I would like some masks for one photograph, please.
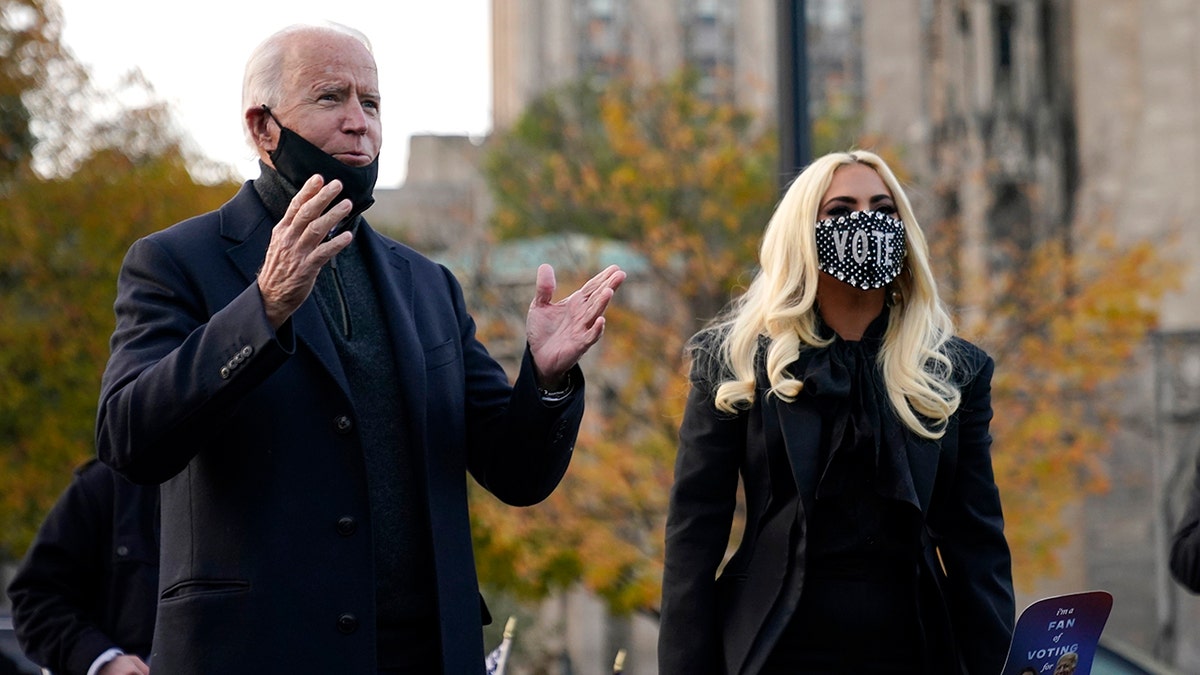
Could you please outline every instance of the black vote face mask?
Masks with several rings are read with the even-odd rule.
[[[290,183],[298,189],[314,174],[320,174],[326,184],[335,179],[343,183],[339,198],[335,198],[325,210],[329,210],[343,198],[351,201],[352,209],[349,215],[330,233],[330,237],[336,235],[344,225],[350,222],[374,203],[373,191],[378,175],[378,155],[370,164],[359,167],[344,163],[281,124],[265,103],[262,108],[281,129],[277,147],[268,154],[277,171]]]
[[[905,229],[902,222],[895,217],[878,211],[865,210],[819,221],[816,225],[816,239],[819,269],[850,285],[865,290],[882,288],[901,274],[906,253]]]

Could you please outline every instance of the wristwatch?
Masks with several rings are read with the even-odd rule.
[[[565,381],[562,387],[555,391],[550,391],[539,386],[538,391],[542,401],[548,403],[560,402],[570,396],[574,389],[569,372],[565,375]]]

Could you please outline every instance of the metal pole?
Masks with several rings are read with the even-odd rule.
[[[808,115],[808,79],[805,0],[777,0],[778,104],[778,121],[780,149],[780,184],[786,186],[811,159],[811,127]]]

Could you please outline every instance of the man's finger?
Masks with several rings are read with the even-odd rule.
[[[314,196],[317,195],[324,186],[324,181],[322,176],[318,174],[313,174],[301,187],[292,199],[284,216],[283,223],[289,223],[293,221],[298,213],[301,207]]]
[[[343,220],[348,215],[352,208],[351,201],[343,199],[326,213],[315,218],[305,226],[304,230],[300,236],[308,239],[312,246],[316,246],[325,239],[337,224]]]
[[[335,179],[320,189],[317,193],[301,203],[294,219],[295,223],[306,226],[321,217],[328,207],[342,190],[342,183]]]
[[[590,279],[574,294],[583,298],[586,303],[591,304],[606,290],[614,292],[622,283],[627,275],[616,265],[611,265]],[[605,306],[611,297],[610,293],[604,302]]]
[[[349,245],[353,238],[353,234],[349,229],[341,232],[336,236],[328,241],[322,243],[314,250],[312,260],[315,266],[319,268],[323,266],[338,253]]]
[[[606,287],[590,296],[589,303],[594,316],[603,314],[615,294],[614,288]]]
[[[556,281],[553,268],[548,264],[543,263],[538,267],[536,279],[535,296],[533,303],[534,307],[546,305],[550,303],[556,288]]]
[[[610,265],[583,284],[578,292],[584,295],[589,295],[597,291],[598,289],[607,284],[610,279],[621,269],[616,265]]]

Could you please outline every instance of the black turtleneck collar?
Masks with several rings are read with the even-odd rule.
[[[277,222],[282,220],[292,200],[299,191],[299,187],[291,185],[280,173],[260,160],[260,175],[253,182],[253,186],[272,218]],[[357,214],[349,229],[355,231],[360,220]]]

